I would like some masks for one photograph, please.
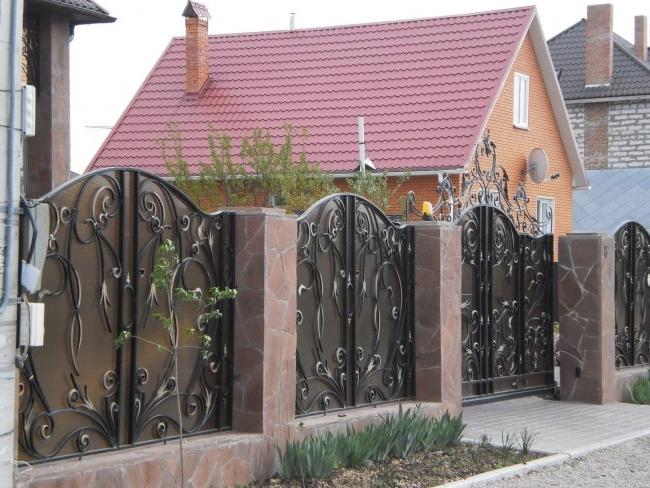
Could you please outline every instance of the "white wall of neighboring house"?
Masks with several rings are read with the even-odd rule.
[[[607,152],[608,168],[625,168],[650,167],[650,100],[627,100],[629,101],[610,102],[607,118],[608,131],[607,142]],[[584,143],[585,127],[584,104],[569,104],[567,108],[577,145],[581,156],[584,161]]]

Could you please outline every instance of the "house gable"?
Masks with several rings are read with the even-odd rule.
[[[523,177],[529,201],[529,209],[532,215],[536,216],[536,202],[538,197],[549,197],[555,199],[555,234],[562,235],[570,231],[572,219],[572,178],[573,172],[551,102],[550,97],[530,32],[524,40],[504,83],[498,98],[486,124],[486,128],[490,130],[491,137],[497,148],[498,162],[502,164],[509,177],[509,190],[512,197]],[[513,125],[513,101],[515,72],[529,75],[530,85],[530,100],[528,129],[519,129]],[[535,183],[526,176],[528,155],[532,149],[538,147],[546,151],[549,161],[548,175],[559,173],[561,178],[546,181],[540,184]]]

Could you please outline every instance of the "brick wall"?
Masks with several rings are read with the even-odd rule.
[[[650,166],[650,100],[640,101],[613,102],[609,104],[608,123],[608,167],[614,168]]]
[[[510,180],[510,194],[514,193],[527,167],[527,156],[534,147],[541,147],[546,151],[549,161],[548,175],[559,172],[561,178],[537,184],[524,175],[524,184],[530,199],[529,210],[535,217],[537,210],[536,197],[550,197],[555,199],[555,256],[557,257],[557,237],[572,231],[572,171],[564,147],[532,44],[529,36],[527,36],[514,63],[487,124],[492,138],[497,146],[498,159],[508,173]],[[514,72],[527,74],[530,78],[529,128],[525,129],[515,128],[513,124],[513,108]]]
[[[196,18],[186,18],[186,88],[187,92],[194,93],[199,91],[208,78],[208,24],[207,20]]]
[[[585,105],[578,104],[567,106],[575,138],[586,167],[592,169],[638,167],[650,167],[650,100],[631,101],[590,104]],[[588,148],[586,155],[584,150],[585,142],[585,130],[587,122]]]
[[[584,137],[585,117],[583,104],[573,104],[567,106],[568,113],[574,136],[578,149],[581,158],[584,163]]]
[[[606,169],[608,165],[608,115],[609,107],[608,103],[591,103],[585,105],[584,112],[585,125],[584,130],[584,164],[587,169]]]

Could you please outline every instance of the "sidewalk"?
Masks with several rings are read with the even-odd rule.
[[[550,453],[565,453],[575,457],[591,451],[650,434],[650,406],[645,406],[621,403],[605,405],[595,405],[563,402],[535,397],[524,397],[515,399],[471,406],[463,408],[463,418],[466,425],[465,440],[480,441],[483,435],[488,435],[492,444],[500,444],[502,433],[518,434],[525,427],[536,435],[532,450]]]

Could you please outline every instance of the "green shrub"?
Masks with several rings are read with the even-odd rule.
[[[649,368],[647,377],[640,378],[636,380],[630,385],[628,385],[628,388],[632,402],[636,404],[641,404],[650,405],[650,370]]]
[[[292,479],[321,478],[328,478],[339,465],[339,459],[337,449],[337,439],[329,433],[324,436],[318,436],[300,441],[286,442],[284,453],[277,447],[275,455],[278,474],[284,480]]]
[[[279,477],[285,479],[328,478],[337,467],[359,467],[371,461],[382,463],[394,458],[405,458],[418,452],[449,447],[459,442],[465,426],[462,421],[462,416],[452,417],[446,412],[439,420],[424,416],[418,408],[404,410],[400,404],[398,415],[385,415],[380,423],[368,426],[359,432],[348,427],[346,434],[336,437],[329,433],[323,436],[316,436],[300,441],[286,442],[284,452],[276,447],[276,466]]]
[[[362,466],[369,462],[376,450],[377,442],[376,436],[368,428],[358,432],[348,427],[347,435],[337,437],[338,453],[341,465],[350,468]]]

